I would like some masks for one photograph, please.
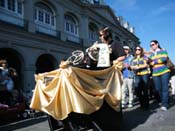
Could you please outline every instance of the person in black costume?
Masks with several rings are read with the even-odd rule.
[[[121,130],[122,118],[122,110],[119,112],[117,112],[113,109],[104,101],[104,102],[101,108],[97,111],[90,115],[90,116],[98,125],[103,131],[112,131]],[[106,44],[111,47],[110,60],[110,64],[112,65],[114,63],[120,62],[124,60],[125,58],[125,53],[122,46],[121,45],[118,41],[114,41],[112,38],[112,34],[109,28],[108,27],[99,31],[99,35],[101,42]],[[100,69],[103,69],[103,67],[100,67]]]

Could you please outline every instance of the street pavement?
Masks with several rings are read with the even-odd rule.
[[[132,108],[128,108],[123,110],[123,131],[175,131],[175,98],[171,98],[170,103],[170,108],[166,111],[161,111],[160,109],[160,105],[152,100],[150,103],[150,107],[149,110],[143,110],[139,108],[139,105],[136,105]],[[0,131],[50,131],[49,125],[47,119],[46,115],[34,118],[32,118],[28,119],[17,122],[12,123],[0,126]]]
[[[168,110],[166,111],[161,111],[160,109],[161,105],[153,101],[150,102],[150,106],[149,110],[144,110],[140,109],[138,105],[131,109],[126,109],[124,110],[123,121],[123,131],[175,131],[175,98],[171,97],[170,102],[170,106]]]

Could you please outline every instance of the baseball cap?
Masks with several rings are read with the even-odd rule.
[[[129,46],[123,46],[124,49],[126,49],[130,50]]]

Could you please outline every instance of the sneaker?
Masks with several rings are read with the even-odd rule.
[[[128,107],[129,108],[133,107],[133,104],[129,104]]]
[[[167,108],[163,106],[161,108],[162,111],[167,111]]]
[[[122,108],[125,108],[126,106],[126,104],[122,104]]]
[[[123,101],[120,103],[122,104],[122,108],[126,108],[126,103],[127,102]]]

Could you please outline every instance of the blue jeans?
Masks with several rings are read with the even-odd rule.
[[[141,108],[148,108],[149,104],[148,89],[148,84],[149,76],[151,75],[147,74],[145,75],[139,75],[141,76],[137,75],[135,78],[135,91],[137,96],[138,96]]]
[[[170,74],[169,72],[162,75],[158,76],[153,76],[153,79],[156,91],[159,93],[162,105],[163,106],[167,107],[168,108],[169,93],[168,83],[169,83]]]

